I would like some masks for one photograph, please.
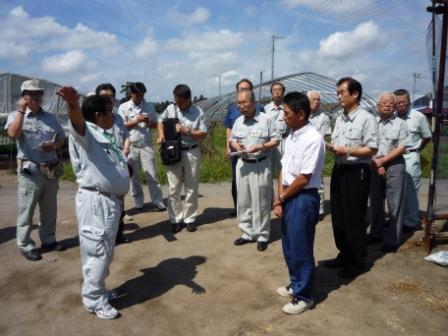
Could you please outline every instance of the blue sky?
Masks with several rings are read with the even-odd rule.
[[[273,33],[285,38],[276,41],[275,77],[307,71],[311,71],[334,78],[350,75],[360,80],[366,91],[375,98],[380,92],[403,87],[413,91],[413,73],[422,74],[416,83],[416,96],[429,92],[431,88],[425,42],[426,30],[431,17],[425,10],[430,4],[429,0],[272,0],[266,1],[244,0],[187,1],[81,0],[36,0],[32,1],[0,0],[0,72],[10,72],[47,79],[62,84],[72,85],[84,92],[92,91],[101,82],[111,82],[118,90],[125,81],[143,81],[149,90],[148,99],[154,101],[170,99],[173,87],[179,83],[185,83],[192,87],[193,95],[218,96],[218,76],[221,76],[222,93],[233,91],[236,80],[247,77],[258,83],[260,70],[267,80],[271,75],[271,37]]]

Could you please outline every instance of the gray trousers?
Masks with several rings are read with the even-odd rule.
[[[171,224],[184,222],[186,224],[195,222],[197,216],[198,202],[199,176],[201,154],[199,146],[190,150],[183,150],[181,154],[181,161],[177,163],[167,166],[167,177],[169,185],[168,210],[169,220]],[[180,193],[181,195],[182,183],[185,188],[185,203],[183,208]]]
[[[400,162],[391,165],[387,168],[385,177],[379,175],[375,172],[372,172],[370,190],[370,199],[372,223],[370,233],[371,237],[383,239],[383,235],[385,218],[384,213],[384,204],[386,198],[389,215],[389,224],[384,233],[384,240],[385,244],[396,246],[401,243],[404,207],[404,195],[406,181],[405,176],[405,166],[404,162]]]
[[[57,194],[59,186],[58,180],[52,180],[48,179],[38,172],[33,175],[29,175],[19,172],[18,177],[18,199],[17,236],[17,245],[22,251],[27,252],[35,248],[35,242],[31,239],[32,221],[35,209],[37,204],[39,205],[40,218],[39,235],[42,244],[50,244],[56,241],[55,232],[56,228],[57,208]]]
[[[161,190],[161,186],[157,178],[157,173],[155,163],[154,151],[150,146],[138,147],[132,146],[128,158],[128,162],[132,167],[134,172],[131,178],[131,193],[135,201],[135,205],[139,207],[143,205],[144,201],[144,196],[139,175],[140,168],[142,168],[145,176],[149,191],[149,194],[153,203],[157,205],[163,204],[163,195]]]
[[[109,273],[109,267],[112,261],[114,253],[115,241],[118,228],[121,211],[121,200],[117,197],[108,197],[97,192],[79,189],[76,196],[76,213],[78,221],[81,259],[83,279],[82,290],[82,300],[84,305],[87,309],[94,310],[104,307],[107,301],[107,292],[105,280]]]
[[[270,221],[272,198],[272,181],[270,155],[264,161],[254,163],[246,162],[239,158],[236,168],[236,180],[238,193],[237,206],[237,211],[239,223],[239,227],[242,232],[242,238],[249,240],[268,241],[270,233]]]

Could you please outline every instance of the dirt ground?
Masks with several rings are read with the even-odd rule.
[[[41,261],[31,263],[22,257],[15,244],[16,196],[16,178],[3,169],[0,173],[0,335],[181,335],[185,336],[212,335],[448,335],[448,269],[423,260],[425,250],[418,244],[422,231],[412,234],[396,254],[382,255],[378,245],[369,247],[370,270],[350,281],[340,280],[334,270],[325,269],[322,265],[324,260],[335,257],[336,253],[329,215],[318,224],[315,245],[315,254],[317,266],[315,278],[315,308],[297,316],[286,316],[280,308],[289,300],[276,295],[276,287],[287,284],[287,271],[282,257],[279,220],[273,218],[271,243],[265,252],[257,252],[255,243],[238,247],[233,246],[233,240],[239,236],[235,218],[229,218],[231,201],[229,184],[201,184],[200,191],[198,229],[194,234],[185,230],[175,235],[171,234],[166,212],[151,212],[148,202],[143,212],[129,211],[134,220],[126,223],[125,231],[133,240],[132,244],[118,245],[107,282],[108,288],[117,288],[121,296],[112,304],[121,311],[123,317],[112,321],[103,321],[84,311],[80,297],[81,276],[79,246],[74,208],[75,183],[62,182],[59,190],[57,238],[69,246],[68,251],[46,253]],[[127,207],[132,207],[131,199],[126,197]],[[33,230],[33,236],[40,245],[37,232]]]

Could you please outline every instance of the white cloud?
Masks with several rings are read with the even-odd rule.
[[[228,30],[222,30],[214,32],[208,32],[197,34],[184,34],[184,36],[180,38],[175,38],[167,41],[166,46],[170,49],[181,51],[217,51],[238,48],[243,42],[242,34],[238,32],[235,33]]]
[[[26,57],[29,53],[31,50],[31,48],[27,46],[23,45],[19,45],[11,41],[4,41],[0,40],[0,59],[9,59],[13,60],[22,59]]]
[[[320,13],[328,12],[334,14],[341,14],[349,12],[354,12],[367,7],[375,3],[375,0],[346,0],[328,1],[324,4],[322,0],[321,1],[311,0],[282,0],[283,4],[290,8],[302,7],[306,7],[316,11],[320,11]]]
[[[87,83],[94,83],[98,81],[99,75],[95,73],[94,74],[90,74],[85,76],[83,76],[80,78],[80,82],[84,84]]]
[[[172,8],[167,15],[168,20],[174,24],[179,25],[194,25],[201,24],[207,22],[210,16],[210,12],[206,8],[199,6],[190,14],[182,13]]]
[[[377,25],[371,21],[370,21],[359,24],[353,31],[343,32],[336,32],[332,34],[325,39],[320,41],[320,46],[317,55],[324,58],[332,58],[341,59],[350,56],[350,57],[371,52],[371,50],[383,42],[380,31]]]
[[[80,50],[74,50],[63,54],[55,55],[46,58],[42,60],[41,64],[41,68],[45,71],[52,74],[65,74],[69,73],[74,72],[81,69],[86,60],[84,53]]]
[[[134,51],[137,58],[143,59],[153,55],[156,54],[159,48],[157,41],[151,37],[146,37],[142,42],[135,47]]]

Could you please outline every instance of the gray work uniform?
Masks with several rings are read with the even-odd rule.
[[[161,190],[161,186],[157,178],[157,174],[155,162],[155,153],[152,147],[152,133],[150,128],[146,124],[142,122],[129,130],[130,150],[128,157],[128,163],[132,166],[134,173],[132,177],[131,191],[136,207],[141,208],[144,202],[144,197],[138,172],[142,167],[146,179],[151,200],[156,206],[163,206],[163,195]],[[151,122],[157,122],[158,116],[152,103],[142,101],[140,105],[136,105],[130,100],[120,105],[119,109],[119,113],[125,123],[139,115],[145,113],[147,114]]]
[[[420,150],[422,139],[431,138],[432,136],[430,128],[425,116],[421,112],[411,109],[405,116],[400,116],[400,118],[406,121],[410,136],[410,146],[406,153],[403,155],[406,163],[406,187],[404,211],[404,225],[410,227],[418,226],[420,221],[418,194],[421,184],[421,175]]]
[[[289,130],[286,124],[284,119],[284,115],[283,104],[276,106],[274,102],[272,102],[264,106],[265,113],[274,123],[277,132],[280,136],[280,142],[278,146],[270,151],[271,155],[272,171],[273,176],[277,176],[281,169],[281,159],[283,155],[284,151],[285,141],[289,133]]]
[[[382,240],[385,220],[384,211],[384,201],[387,200],[387,204],[389,216],[389,225],[386,229],[384,243],[391,246],[397,246],[401,243],[401,239],[403,219],[403,211],[405,184],[405,161],[402,155],[384,165],[386,175],[382,176],[378,175],[375,168],[372,172],[370,191],[370,203],[372,222],[370,233],[370,237]],[[396,116],[391,116],[388,120],[383,120],[377,116],[378,132],[378,141],[379,147],[375,157],[383,157],[399,146],[409,147],[409,134],[406,122]]]
[[[16,234],[18,247],[24,252],[35,249],[35,242],[31,239],[32,223],[33,216],[36,206],[39,205],[40,218],[39,233],[41,243],[46,245],[56,242],[55,234],[57,214],[57,192],[59,188],[59,183],[57,179],[49,179],[40,172],[39,164],[46,164],[51,165],[57,162],[58,159],[56,151],[43,151],[40,147],[41,143],[64,139],[65,135],[61,126],[54,115],[41,109],[36,115],[31,110],[26,109],[21,134],[17,140],[18,178],[18,205],[17,232]],[[17,116],[18,112],[11,112],[8,118],[5,129],[8,129]]]
[[[201,156],[200,147],[200,141],[191,136],[185,135],[181,135],[181,161],[177,163],[166,166],[167,170],[167,177],[169,185],[168,210],[169,220],[171,224],[181,223],[183,222],[187,224],[195,222],[197,216],[198,200],[199,174]],[[199,130],[206,133],[207,129],[204,113],[199,107],[192,105],[185,111],[180,111],[176,104],[170,104],[160,116],[159,121],[161,124],[165,118],[178,118],[181,125],[192,130]],[[182,184],[183,182],[185,189],[185,204],[183,208],[180,196]]]
[[[268,242],[270,234],[270,220],[272,200],[272,185],[271,156],[269,151],[260,151],[255,153],[245,154],[239,159],[236,168],[236,178],[238,195],[237,204],[237,211],[239,223],[239,227],[242,232],[242,238],[249,240],[256,240],[260,242]],[[238,142],[248,149],[255,145],[263,144],[271,140],[275,140],[280,141],[281,136],[278,133],[274,123],[265,113],[256,112],[255,117],[248,119],[242,115],[236,120],[231,132],[231,141]]]
[[[76,213],[78,221],[81,258],[83,275],[82,300],[85,307],[90,310],[101,309],[107,302],[107,292],[105,284],[105,279],[109,273],[109,266],[113,259],[115,242],[122,207],[120,199],[128,192],[130,183],[129,171],[124,157],[114,140],[103,130],[92,123],[86,122],[85,136],[80,135],[70,124],[69,151],[71,160],[79,187],[76,197]]]
[[[310,124],[324,137],[331,134],[331,125],[329,117],[321,111],[317,111],[309,115],[309,120]],[[324,214],[325,189],[324,184],[323,175],[322,173],[320,186],[318,190],[320,198],[319,214],[322,215]]]

